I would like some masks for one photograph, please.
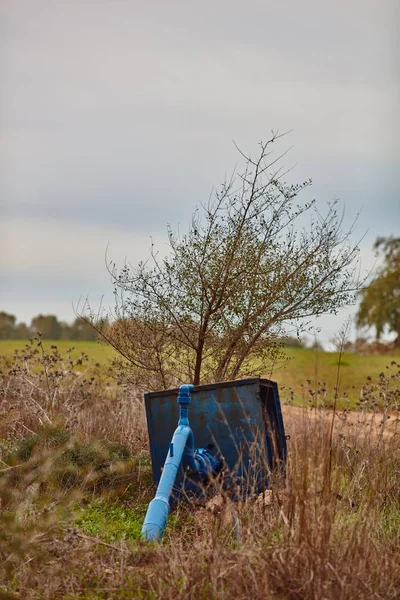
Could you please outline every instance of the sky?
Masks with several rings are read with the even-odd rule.
[[[362,275],[377,265],[372,247],[376,237],[400,234],[400,43],[398,38],[400,6],[397,0],[351,0],[319,1],[221,0],[217,2],[109,0],[2,0],[0,8],[0,187],[1,198],[0,251],[0,307],[26,323],[39,312],[72,322],[78,300],[88,297],[94,306],[112,304],[112,288],[105,264],[105,254],[121,266],[126,259],[133,264],[147,257],[152,238],[162,254],[167,251],[166,224],[185,232],[195,207],[206,200],[241,161],[233,141],[246,152],[255,153],[259,142],[268,139],[272,130],[291,131],[278,150],[291,149],[284,159],[289,184],[312,178],[313,186],[307,192],[323,211],[327,202],[337,197],[345,210],[344,228],[359,214],[353,239],[360,240]],[[354,306],[335,315],[324,316],[315,321],[320,341],[327,343],[356,310]]]

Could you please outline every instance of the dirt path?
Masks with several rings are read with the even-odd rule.
[[[337,411],[335,416],[334,427],[337,433],[357,435],[378,437],[382,435],[385,437],[393,435],[400,435],[400,412],[392,412],[387,414],[379,413],[352,411]],[[334,414],[332,410],[311,409],[308,407],[299,407],[286,405],[282,405],[282,410],[286,435],[293,435],[298,426],[304,426],[311,422],[320,421],[322,427],[330,424]]]

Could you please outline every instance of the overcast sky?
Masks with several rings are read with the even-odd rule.
[[[95,305],[104,294],[106,304],[113,299],[104,261],[105,249],[121,265],[126,256],[133,264],[147,255],[151,235],[162,252],[166,249],[166,222],[185,230],[193,210],[232,171],[239,158],[232,139],[245,151],[256,152],[258,141],[268,139],[271,129],[292,130],[279,149],[293,148],[284,160],[286,167],[294,167],[287,178],[291,184],[312,177],[314,184],[309,193],[321,205],[338,196],[346,209],[345,226],[360,212],[354,240],[367,232],[361,244],[363,273],[373,266],[372,244],[378,235],[400,234],[399,104],[400,98],[399,1],[391,0],[282,1],[260,0],[211,2],[110,0],[2,0],[0,20],[1,220],[0,308],[27,322],[38,313],[51,313],[70,322],[74,317],[72,305],[87,294]],[[340,327],[348,311],[318,319],[322,340],[327,342]]]

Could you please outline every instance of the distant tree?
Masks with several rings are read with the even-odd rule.
[[[31,334],[30,330],[24,322],[21,322],[16,325],[14,333],[14,339],[26,340],[30,338]]]
[[[32,319],[31,325],[31,329],[34,333],[39,332],[42,334],[43,339],[57,340],[61,338],[62,329],[61,325],[58,321],[56,316],[52,315],[38,315]]]
[[[3,311],[0,314],[0,339],[12,339],[15,333],[15,329],[16,317]]]
[[[324,348],[320,341],[316,339],[315,339],[310,346],[310,349],[316,350],[320,350],[323,351],[324,349]]]
[[[336,311],[354,301],[354,293],[358,285],[354,278],[354,260],[358,253],[357,245],[349,243],[351,230],[343,232],[341,219],[335,202],[329,205],[325,215],[321,215],[312,202],[298,203],[297,197],[311,182],[307,181],[298,185],[288,185],[283,182],[283,168],[277,166],[282,155],[271,159],[271,147],[280,136],[273,134],[269,141],[260,145],[260,152],[255,158],[243,155],[245,165],[243,171],[224,184],[208,204],[195,212],[188,232],[182,236],[169,229],[170,256],[161,260],[154,249],[148,261],[135,268],[126,265],[119,271],[112,263],[109,268],[113,279],[116,304],[114,317],[120,320],[121,328],[117,337],[103,334],[131,365],[131,372],[139,383],[144,381],[148,389],[167,388],[182,382],[201,383],[226,380],[260,373],[266,369],[270,360],[276,356],[276,347],[287,326],[296,328],[302,318]],[[311,212],[308,229],[304,228],[303,215]]]
[[[96,330],[86,321],[82,317],[77,317],[73,323],[72,326],[68,327],[69,339],[73,340],[96,341],[98,337]]]
[[[381,237],[376,240],[374,248],[383,252],[383,263],[379,270],[374,280],[360,292],[361,298],[360,306],[356,318],[357,326],[362,327],[375,327],[376,333],[376,340],[380,339],[386,326],[390,332],[395,332],[397,336],[394,343],[396,347],[400,347],[400,237]]]
[[[305,345],[303,341],[297,337],[289,336],[285,336],[280,340],[284,347],[293,348],[305,348]]]
[[[72,333],[71,326],[69,323],[62,321],[61,323],[60,321],[61,330],[60,339],[63,340],[70,340],[74,339]]]

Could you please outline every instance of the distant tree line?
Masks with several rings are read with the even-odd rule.
[[[97,323],[95,329],[85,318],[77,317],[71,325],[65,322],[60,322],[55,315],[44,315],[40,314],[32,319],[29,327],[23,322],[17,322],[16,316],[0,310],[0,339],[17,339],[26,340],[40,332],[43,339],[56,340],[76,340],[95,341],[102,335],[98,332],[112,332],[115,336],[121,327],[121,320],[118,320],[111,324],[105,319]],[[281,344],[286,347],[300,348],[305,347],[304,342],[300,338],[288,336],[281,338]],[[133,320],[131,325],[133,328]]]
[[[38,315],[32,319],[30,327],[23,322],[17,323],[17,319],[14,315],[1,311],[0,314],[0,339],[28,339],[39,332],[41,333],[43,339],[60,340],[77,340],[94,341],[98,339],[98,334],[93,327],[80,317],[77,317],[71,325],[65,322],[60,322],[55,315]]]

